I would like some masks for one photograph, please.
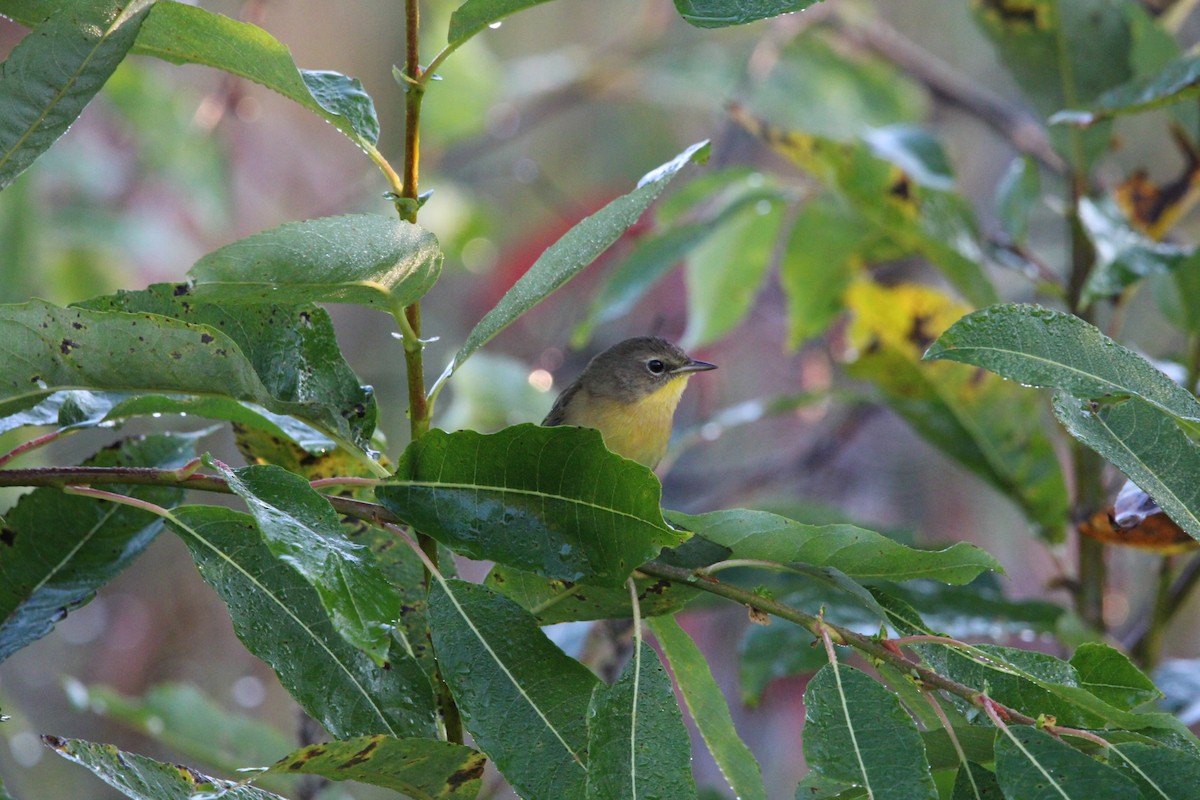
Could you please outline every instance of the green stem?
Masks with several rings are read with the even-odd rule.
[[[411,223],[416,223],[419,205],[420,116],[426,81],[420,63],[420,0],[405,0],[405,118],[403,180],[400,196],[409,202],[400,205],[402,218]],[[421,335],[421,308],[418,300],[394,315],[404,336],[404,352],[408,388],[410,435],[414,442],[429,430],[431,409],[426,396]],[[436,665],[433,680],[448,741],[462,743],[463,736],[461,717],[447,684]],[[439,553],[437,541],[417,531],[417,541],[420,549],[427,559],[425,582],[427,590],[432,584],[433,576],[437,575]]]
[[[802,626],[818,637],[830,636],[835,643],[852,647],[868,658],[886,663],[915,679],[924,688],[946,691],[981,707],[987,696],[983,691],[960,683],[905,657],[895,641],[866,636],[765,596],[689,569],[653,561],[639,567],[640,573],[684,584]],[[0,486],[36,486],[71,487],[70,491],[124,503],[140,502],[135,499],[78,486],[94,484],[170,485],[215,492],[232,493],[223,479],[179,470],[136,468],[54,467],[0,471]],[[339,513],[403,534],[401,521],[380,505],[336,496],[325,497]],[[985,654],[955,639],[936,642],[954,647],[969,657],[992,664]],[[461,742],[461,721],[455,707],[453,714],[445,720],[448,738]],[[1036,724],[1036,720],[1012,709],[998,706],[1008,718],[1021,724]],[[440,574],[421,546],[414,544],[433,579],[440,579]]]
[[[1152,611],[1145,634],[1141,637],[1132,653],[1142,667],[1148,669],[1154,667],[1160,659],[1166,630],[1172,611],[1171,607],[1172,559],[1168,556],[1164,556],[1159,559],[1158,579]]]
[[[911,661],[887,642],[863,635],[772,599],[710,577],[697,576],[692,570],[655,561],[639,566],[639,572],[685,584],[699,590],[714,594],[802,626],[819,638],[830,635],[836,643],[850,646],[872,659],[880,660],[913,677],[925,687],[942,690],[960,697],[980,707],[985,696],[981,691],[965,685]],[[1012,709],[1005,709],[1010,718],[1022,724],[1036,724],[1036,720]]]
[[[1078,581],[1075,596],[1076,613],[1099,632],[1104,633],[1103,602],[1106,581],[1105,549],[1103,544],[1088,537],[1077,536]],[[1071,269],[1068,277],[1067,296],[1071,312],[1085,320],[1092,321],[1089,306],[1083,303],[1083,289],[1095,260],[1095,252],[1079,217],[1079,203],[1086,190],[1083,179],[1076,173],[1072,178],[1070,211],[1068,217],[1071,252]],[[1075,524],[1106,505],[1103,486],[1103,461],[1099,455],[1076,439],[1070,440],[1070,457],[1073,469],[1074,495],[1070,519]]]

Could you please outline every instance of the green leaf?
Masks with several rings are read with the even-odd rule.
[[[1110,395],[1132,395],[1180,419],[1200,421],[1200,401],[1140,356],[1115,342],[1093,326],[1073,315],[1033,305],[1001,304],[969,314],[954,324],[926,352],[925,359],[945,359],[976,365],[1028,386],[1057,388],[1082,399],[1095,399]]]
[[[550,1],[548,0],[466,0],[451,15],[448,33],[448,42],[451,46],[460,44],[494,23],[513,13]]]
[[[671,668],[692,718],[735,795],[743,800],[764,800],[767,796],[759,766],[753,755],[737,734],[727,703],[709,668],[707,659],[673,616],[655,618],[648,622]]]
[[[673,177],[689,163],[707,160],[710,145],[705,141],[693,145],[670,161],[643,176],[634,191],[612,201],[599,211],[578,223],[546,250],[472,330],[437,383],[441,384],[473,353],[516,319],[546,298],[593,261],[626,230],[635,223],[649,206],[662,192]]]
[[[873,382],[889,406],[930,443],[1017,504],[1044,539],[1059,540],[1067,512],[1067,494],[1059,463],[1044,430],[1041,398],[998,378],[955,367],[919,362],[920,349],[962,311],[945,296],[929,288],[906,285],[885,288],[864,281],[856,283],[847,294],[847,303],[856,314],[849,336],[859,354],[847,369],[852,376]]]
[[[377,307],[389,312],[417,301],[432,287],[440,274],[442,255],[435,236],[416,225],[385,215],[355,214],[288,223],[244,238],[210,253],[197,261],[188,274],[196,281],[192,293],[203,302],[295,305],[313,302],[344,302]]]
[[[106,345],[113,353],[112,376],[93,388],[185,392],[254,402],[274,413],[295,416],[360,453],[370,454],[370,438],[374,430],[377,410],[371,388],[362,386],[341,353],[329,314],[318,306],[226,305],[196,301],[186,284],[155,284],[142,291],[122,291],[114,295],[91,299],[79,306],[91,312],[109,312],[98,319],[105,324],[99,330],[73,329],[63,336],[77,342],[78,335],[111,336],[120,346]],[[134,365],[128,362],[131,346],[140,357],[134,363],[151,376],[138,382],[120,380]],[[67,319],[74,307],[59,314]],[[58,340],[46,344],[59,347]]]
[[[690,349],[709,344],[729,332],[748,315],[774,256],[780,226],[784,217],[785,206],[781,200],[764,198],[727,213],[733,215],[693,249],[687,260],[688,326],[681,346]]]
[[[431,589],[429,613],[433,642],[443,676],[451,690],[473,739],[520,794],[532,797],[554,797],[573,800],[584,799],[587,776],[587,712],[592,692],[600,684],[593,674],[550,642],[532,618],[511,601],[480,586],[454,580],[440,582]]]
[[[632,253],[611,272],[604,283],[594,296],[587,317],[572,331],[572,347],[582,347],[588,342],[595,328],[629,313],[650,288],[683,260],[685,256],[714,231],[714,220],[684,224],[669,228],[639,241]]]
[[[1087,642],[1079,645],[1069,662],[1078,672],[1081,685],[1111,705],[1127,710],[1164,697],[1150,679],[1133,664],[1125,654],[1103,643]]]
[[[1115,769],[1100,763],[1050,735],[1031,727],[1013,725],[1004,729],[996,744],[996,777],[1006,797],[1027,800],[1127,800],[1141,796],[1134,784]]]
[[[134,800],[186,800],[200,794],[213,795],[219,792],[221,797],[230,800],[279,800],[278,796],[252,786],[240,786],[236,782],[210,777],[188,767],[160,762],[143,756],[119,750],[113,745],[93,743],[77,739],[66,739],[56,736],[42,735],[43,742],[59,755],[90,770],[117,791]]]
[[[676,11],[691,25],[703,28],[716,28],[747,24],[751,22],[801,10],[821,0],[675,0]]]
[[[104,84],[129,51],[154,0],[133,0],[124,4],[108,0],[73,3],[69,9],[47,18],[19,43],[0,67],[0,190],[8,185],[65,132]]]
[[[673,512],[667,514],[671,521],[711,541],[729,548],[733,558],[771,561],[785,564],[797,562],[820,567],[832,567],[857,580],[887,580],[898,581],[926,578],[957,584],[966,583],[987,570],[1001,571],[1000,565],[990,555],[973,545],[961,542],[939,551],[914,550],[872,531],[845,524],[818,526],[808,525],[766,512],[736,509],[708,513],[696,516]]]
[[[497,564],[489,572],[484,585],[513,600],[536,617],[540,625],[547,625],[561,622],[595,620],[628,617],[632,612],[628,588],[600,586],[548,578]],[[647,617],[675,613],[699,596],[699,591],[684,584],[658,579],[643,578],[635,580],[642,615]]]
[[[356,79],[337,77],[335,73],[308,73],[297,68],[288,49],[262,28],[184,3],[160,0],[144,22],[131,52],[155,57],[177,64],[193,63],[212,67],[255,82],[290,99],[322,117],[364,149],[373,148],[378,129],[373,107]],[[23,24],[32,25],[72,7],[74,0],[0,0],[0,11]]]
[[[88,602],[99,588],[115,577],[150,544],[162,527],[162,520],[147,511],[93,498],[67,495],[58,489],[40,488],[22,496],[5,514],[0,532],[0,661],[45,635],[71,610]],[[85,463],[92,467],[148,467],[166,469],[179,468],[195,457],[195,436],[163,434],[131,439],[104,450]],[[183,490],[171,487],[113,485],[106,490],[130,496],[164,507],[174,506],[183,500]]]
[[[356,135],[359,140],[374,145],[379,139],[380,127],[372,100],[359,80],[331,71],[300,70],[300,75],[312,98],[324,112],[323,117],[330,121],[343,121]]]
[[[152,686],[140,697],[127,697],[108,687],[96,685],[86,686],[68,678],[66,688],[67,696],[76,711],[86,710],[109,719],[121,721],[143,735],[159,741],[193,759],[213,766],[225,773],[232,773],[246,765],[270,763],[294,748],[293,737],[258,719],[230,712],[191,684],[167,683]]]
[[[361,146],[373,146],[378,133],[373,106],[356,79],[338,78],[335,73],[318,73],[314,79],[295,66],[289,49],[260,27],[179,2],[162,2],[144,26],[133,52],[157,57],[176,64],[191,63],[205,65],[245,78],[278,93],[317,114]],[[314,96],[314,88],[321,97]]]
[[[387,658],[393,632],[397,632],[394,624],[400,614],[401,596],[376,566],[370,550],[345,538],[338,515],[326,498],[316,492],[303,477],[276,466],[251,466],[233,470],[219,466],[217,470],[233,491],[244,499],[268,547],[277,558],[293,567],[316,591],[335,628],[350,643],[381,663]],[[406,652],[412,653],[412,645],[406,642]]]
[[[470,558],[491,560],[548,577],[618,587],[633,570],[667,546],[679,544],[687,536],[666,526],[659,507],[661,487],[647,468],[606,451],[597,430],[568,427],[546,427],[524,424],[486,435],[467,430],[451,434],[434,429],[408,446],[398,463],[395,476],[376,490],[381,503],[406,523]]]
[[[975,4],[977,20],[996,48],[1001,61],[1042,116],[1047,117],[1064,108],[1073,108],[1089,103],[1105,91],[1129,79],[1132,74],[1131,56],[1132,40],[1129,19],[1120,0],[1006,0],[1002,2]],[[1078,173],[1086,173],[1092,161],[1108,149],[1112,129],[1102,124],[1089,130],[1055,128],[1050,131],[1053,144]]]
[[[1169,516],[1194,538],[1200,539],[1200,447],[1181,431],[1176,421],[1155,406],[1133,397],[1112,403],[1091,404],[1058,392],[1054,400],[1055,414],[1073,436],[1096,451],[1124,472],[1137,486],[1150,495]]]
[[[640,641],[631,660],[616,683],[610,687],[602,684],[595,687],[588,710],[588,770],[587,797],[591,800],[607,800],[618,797],[643,798],[669,797],[684,800],[696,797],[696,787],[691,772],[691,744],[676,702],[670,679],[653,649]]]
[[[986,637],[997,639],[1034,634],[1054,634],[1065,610],[1059,604],[1038,600],[1009,600],[1004,596],[1000,582],[994,574],[985,573],[966,586],[949,586],[932,582],[911,582],[902,586],[892,585],[869,588],[879,603],[889,610],[889,618],[894,607],[899,613],[900,605],[893,605],[893,601],[907,606],[920,615],[916,621],[923,632],[937,632],[963,641]]]
[[[1015,243],[1022,244],[1027,240],[1030,213],[1040,198],[1040,182],[1037,166],[1032,157],[1026,156],[1013,160],[996,186],[995,205],[1002,230]]]
[[[351,780],[383,787],[422,800],[473,800],[480,790],[486,758],[482,754],[460,744],[424,738],[397,739],[383,734],[307,746],[289,754],[270,767],[266,774],[315,774],[334,781]]]
[[[631,255],[611,272],[593,299],[587,318],[577,326],[572,336],[572,346],[581,347],[589,338],[594,328],[628,313],[650,288],[692,251],[704,244],[699,258],[703,258],[703,249],[713,249],[709,241],[718,231],[725,231],[729,223],[748,224],[748,219],[763,202],[772,210],[784,196],[781,190],[758,173],[737,169],[709,173],[685,186],[657,207],[658,222],[663,229],[639,239]],[[747,278],[732,290],[742,305],[748,306],[760,281]],[[765,254],[752,252],[753,260],[762,260],[764,269],[769,260],[771,246],[767,243],[752,242],[752,251],[765,249]],[[730,268],[710,263],[716,281]]]
[[[1095,728],[1105,725],[1133,730],[1181,732],[1187,737],[1186,727],[1173,715],[1162,713],[1134,713],[1112,705],[1097,695],[1086,685],[1073,665],[1047,654],[993,645],[980,645],[972,648],[973,656],[939,647],[920,646],[921,653],[932,668],[967,685],[988,688],[988,694],[999,702],[1033,716],[1044,714],[1055,717],[1060,725]]]
[[[955,781],[951,800],[1004,800],[1004,796],[994,773],[974,762],[966,762],[958,771]]]
[[[1141,112],[1193,99],[1200,94],[1200,57],[1191,56],[1174,59],[1153,74],[1136,78],[1104,93],[1085,109],[1067,109],[1051,120],[1089,125],[1103,119]]]
[[[805,692],[805,719],[803,750],[808,764],[827,778],[847,781],[865,788],[870,796],[879,800],[932,800],[938,796],[929,769],[924,745],[914,723],[894,696],[877,682],[858,670],[833,663],[824,666],[809,683]]]
[[[430,682],[415,660],[403,656],[382,667],[348,644],[331,624],[316,593],[291,566],[276,558],[262,541],[251,516],[225,508],[210,506],[184,506],[173,512],[167,523],[187,544],[202,577],[215,589],[227,606],[237,635],[248,649],[274,669],[281,682],[303,708],[338,739],[383,732],[396,737],[436,735],[434,700]]]
[[[1111,747],[1115,757],[1110,758],[1110,763],[1121,773],[1136,783],[1147,800],[1170,800],[1189,797],[1200,784],[1200,758],[1194,753],[1187,753],[1176,749],[1139,743],[1129,743]]]
[[[804,205],[792,227],[780,261],[780,283],[787,301],[788,323],[788,346],[794,349],[810,339],[823,333],[844,309],[843,295],[857,273],[881,247],[880,235],[852,207],[828,195],[820,195]]]
[[[899,135],[844,142],[802,131],[783,130],[734,109],[734,118],[753,134],[842,197],[879,233],[887,236],[902,252],[919,253],[937,267],[966,299],[978,306],[996,302],[997,293],[982,270],[983,252],[974,215],[966,199],[948,187],[953,185],[931,165],[929,154],[911,150],[912,140]]]
[[[1079,220],[1093,244],[1096,255],[1095,263],[1083,288],[1082,302],[1089,303],[1095,300],[1120,294],[1126,288],[1148,277],[1182,269],[1195,269],[1199,259],[1196,249],[1153,241],[1131,226],[1112,202],[1096,202],[1084,197],[1079,204]]]

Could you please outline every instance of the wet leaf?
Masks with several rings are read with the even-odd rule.
[[[480,790],[486,758],[482,754],[460,744],[424,738],[399,739],[382,734],[308,746],[287,755],[271,766],[267,774],[312,774],[336,781],[350,780],[382,787],[413,797],[428,800],[473,800]]]
[[[59,755],[88,769],[116,790],[133,800],[186,800],[196,795],[218,793],[228,800],[278,800],[278,796],[252,786],[239,786],[236,782],[211,777],[185,766],[160,762],[143,756],[119,750],[114,745],[93,743],[82,740],[43,735],[41,740]]]
[[[593,674],[550,642],[532,618],[511,601],[478,585],[453,580],[437,583],[430,592],[430,620],[433,642],[443,674],[461,711],[464,725],[476,742],[518,792],[526,796],[584,800],[587,775],[587,713],[592,691],[600,684]]]
[[[1132,782],[1111,767],[1103,764],[1042,731],[1028,726],[1010,725],[996,739],[996,777],[1006,796],[1034,800],[1126,800],[1141,795]]]
[[[230,488],[245,501],[267,546],[276,557],[293,567],[316,591],[335,628],[351,644],[381,663],[387,658],[393,635],[396,621],[400,615],[401,599],[399,592],[376,566],[372,553],[366,546],[349,541],[344,534],[338,515],[325,497],[313,490],[305,478],[276,466],[250,466],[239,469],[218,468],[217,473],[225,478]],[[406,643],[407,652],[412,652],[412,644]]]
[[[1179,427],[1175,420],[1158,407],[1131,397],[1121,402],[1092,405],[1059,392],[1055,394],[1054,406],[1055,414],[1071,434],[1110,461],[1150,495],[1169,516],[1194,538],[1200,539],[1200,448]]]
[[[199,301],[185,284],[157,284],[140,291],[122,291],[114,295],[92,299],[79,306],[94,312],[110,312],[101,319],[106,327],[91,333],[98,337],[110,331],[118,345],[128,339],[128,348],[109,345],[99,353],[112,352],[113,366],[96,360],[116,374],[91,388],[185,392],[208,397],[225,397],[257,403],[273,413],[294,416],[363,454],[369,453],[377,410],[371,387],[362,386],[342,355],[327,311],[312,305],[290,306],[219,304]],[[177,320],[196,332],[179,343],[167,334],[178,324]],[[135,367],[150,374],[141,381],[120,380]],[[128,318],[129,332],[120,337],[120,320]],[[140,355],[136,362],[125,362],[132,353]]]
[[[1118,344],[1091,325],[1073,315],[1033,305],[1004,304],[977,311],[959,320],[927,350],[925,359],[944,359],[977,365],[1028,386],[1057,388],[1082,399],[1097,399],[1112,395],[1137,397],[1167,413],[1185,420],[1200,421],[1200,401],[1136,353]]]
[[[675,0],[675,5],[678,12],[689,24],[703,28],[716,28],[747,24],[751,22],[801,10],[821,0]]]
[[[131,48],[154,0],[134,0],[122,3],[111,0],[91,0],[74,3],[59,13],[39,18],[35,29],[14,47],[0,68],[0,190],[8,185],[63,135],[89,102],[96,95]],[[1,3],[0,12],[8,12]]]
[[[636,222],[676,174],[688,164],[707,160],[710,145],[705,141],[691,146],[673,159],[643,176],[635,190],[611,202],[599,211],[578,223],[542,254],[501,299],[476,325],[438,380],[439,384],[451,375],[468,357],[516,319],[535,306],[567,282],[593,261],[626,230]]]
[[[817,567],[832,567],[857,580],[884,580],[901,581],[919,578],[929,578],[955,584],[968,582],[984,571],[1001,569],[997,561],[975,546],[962,542],[940,551],[914,550],[872,531],[845,524],[819,526],[807,525],[771,513],[740,509],[709,512],[696,516],[670,512],[669,520],[711,541],[731,549],[733,558],[771,561],[786,564],[797,562]]]
[[[858,670],[838,664],[826,664],[809,683],[805,692],[805,735],[803,741],[804,755],[811,768],[826,777],[864,787],[870,796],[884,800],[932,800],[938,796],[929,769],[924,745],[914,723],[895,696],[877,682]]]
[[[678,545],[687,535],[666,526],[659,507],[661,487],[647,468],[606,451],[597,430],[568,427],[543,427],[525,424],[488,435],[465,431],[450,434],[434,429],[412,444],[401,457],[394,477],[376,490],[381,503],[406,523],[470,558],[491,560],[551,578],[619,586],[632,571],[666,546]]]
[[[116,576],[146,548],[162,528],[162,519],[147,511],[88,497],[66,495],[58,489],[38,488],[23,496],[5,513],[0,530],[0,661],[48,633],[68,612],[90,601],[97,590]],[[195,436],[162,434],[127,440],[101,451],[85,463],[90,466],[177,469],[195,457]],[[135,497],[168,509],[182,501],[184,491],[171,487],[106,485],[106,491]]]
[[[416,302],[432,287],[441,272],[442,254],[435,236],[418,226],[386,215],[356,214],[287,223],[226,245],[202,257],[188,273],[195,282],[192,292],[198,300],[209,303],[296,305],[318,302],[343,302],[376,307],[387,312]]]
[[[330,622],[315,590],[292,567],[275,557],[263,542],[252,517],[226,508],[211,506],[183,506],[167,522],[189,547],[201,576],[217,591],[229,610],[236,634],[248,649],[274,669],[284,687],[308,713],[338,739],[383,732],[399,737],[433,737],[436,732],[434,696],[428,678],[414,659],[394,651],[390,665],[380,666],[364,653],[348,644]]]
[[[1163,696],[1150,679],[1135,666],[1125,654],[1103,643],[1097,642],[1089,642],[1079,645],[1069,662],[1079,673],[1080,683],[1098,697],[1119,708],[1130,710],[1145,703],[1157,700]]]
[[[143,23],[131,52],[156,57],[175,64],[191,63],[212,67],[257,83],[295,102],[323,118],[361,147],[373,147],[379,129],[373,106],[358,80],[326,72],[309,73],[297,68],[288,49],[263,29],[189,4],[161,0]],[[22,24],[31,25],[55,16],[74,6],[73,0],[3,0],[0,11]]]
[[[707,659],[673,616],[656,618],[647,622],[663,651],[678,684],[692,719],[735,795],[743,800],[764,800],[767,796],[759,765],[736,731],[726,700],[711,672]]]

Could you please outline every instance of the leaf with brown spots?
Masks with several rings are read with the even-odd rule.
[[[209,777],[190,767],[160,762],[147,757],[119,750],[115,746],[48,735],[42,735],[42,742],[59,755],[90,770],[106,783],[133,800],[161,800],[165,798],[187,798],[200,794],[219,795],[226,800],[280,800],[279,796],[252,786],[240,785],[232,781]]]
[[[943,272],[965,298],[978,306],[996,302],[996,292],[982,271],[983,254],[973,213],[968,202],[953,189],[953,177],[944,172],[944,164],[931,162],[922,154],[939,150],[934,141],[899,132],[883,131],[858,141],[843,142],[803,131],[784,130],[734,107],[731,115],[749,132],[850,202],[867,227],[858,236],[886,236],[903,252],[922,255]]]
[[[980,370],[921,362],[921,356],[937,337],[967,310],[936,289],[910,284],[886,287],[865,280],[854,283],[846,294],[846,302],[855,316],[847,334],[851,348],[848,367],[850,375],[870,381],[882,395],[885,402],[927,441],[1017,504],[1042,536],[1059,537],[1066,512],[1066,490],[1060,467],[1041,423],[1041,399],[1017,385]]]
[[[309,746],[289,754],[267,769],[268,773],[291,774],[302,773],[319,775],[333,781],[351,780],[384,787],[421,800],[465,800],[476,797],[480,789],[486,756],[470,748],[449,742],[419,738],[397,738],[384,735],[373,735]]]

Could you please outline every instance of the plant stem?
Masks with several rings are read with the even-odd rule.
[[[1074,598],[1076,611],[1083,620],[1100,632],[1104,633],[1103,603],[1106,580],[1105,549],[1103,544],[1088,537],[1077,536],[1078,582]],[[1095,259],[1094,248],[1084,229],[1079,216],[1079,202],[1086,189],[1082,178],[1077,173],[1072,177],[1069,219],[1071,266],[1067,287],[1067,298],[1071,312],[1085,320],[1091,322],[1089,308],[1083,301],[1083,289]],[[1070,518],[1072,523],[1086,519],[1094,512],[1105,505],[1103,486],[1103,462],[1099,455],[1076,439],[1070,439],[1070,452],[1074,481],[1074,495]]]
[[[1171,585],[1172,581],[1171,570],[1172,560],[1168,555],[1159,558],[1159,570],[1153,607],[1146,631],[1139,640],[1136,648],[1132,653],[1142,667],[1148,669],[1154,667],[1160,659],[1167,625],[1171,614]]]
[[[819,637],[830,636],[835,643],[852,647],[870,659],[886,663],[913,678],[924,688],[946,691],[980,707],[987,698],[983,691],[963,684],[910,660],[901,652],[897,641],[866,636],[765,596],[689,569],[653,561],[639,567],[638,572],[689,586],[800,625]],[[70,491],[127,503],[131,498],[79,488],[79,485],[106,484],[169,485],[231,494],[228,484],[220,478],[184,471],[141,468],[51,467],[0,471],[0,486],[34,486],[73,487]],[[324,496],[338,512],[402,534],[400,520],[380,505],[344,497]],[[452,713],[444,717],[448,740],[462,742],[461,720],[456,707],[451,704]],[[967,657],[988,662],[986,655],[963,643],[948,639],[936,642],[962,650]],[[1007,718],[1020,724],[1036,724],[1036,719],[998,705],[1006,714]],[[902,641],[917,642],[922,637],[911,637]],[[438,569],[431,561],[427,561],[427,568]],[[440,687],[446,686],[439,676]]]
[[[420,60],[420,0],[405,0],[405,121],[402,199],[408,201],[399,207],[404,220],[413,223],[417,222],[419,189],[420,117],[425,87]],[[431,409],[426,397],[421,336],[421,309],[419,301],[404,308],[396,315],[398,324],[404,333],[404,350],[408,390],[410,435],[413,442],[429,430]],[[461,718],[448,686],[435,664],[433,680],[448,741],[463,743]],[[437,541],[426,535],[416,531],[418,545],[429,561],[424,572],[427,591],[437,570],[439,556]]]
[[[640,572],[672,581],[684,583],[694,588],[724,597],[746,606],[798,624],[820,637],[829,634],[836,643],[850,646],[872,659],[880,660],[917,679],[924,687],[943,690],[960,697],[976,705],[981,705],[984,695],[981,691],[965,685],[911,661],[883,641],[866,636],[751,591],[708,577],[698,576],[688,569],[653,561],[639,567]],[[1010,709],[1006,709],[1011,719],[1023,724],[1035,724],[1037,720]]]

